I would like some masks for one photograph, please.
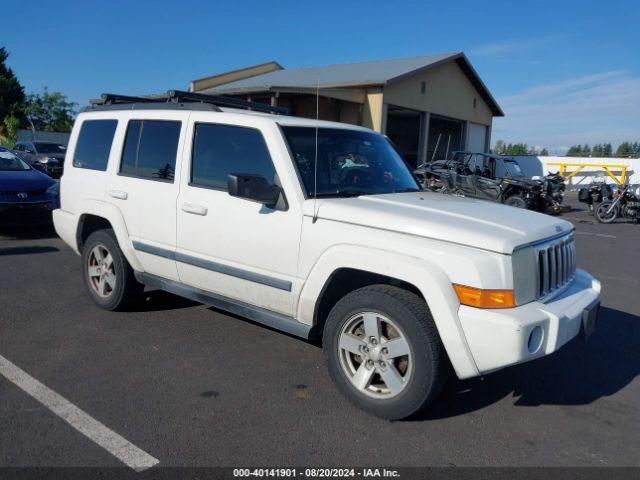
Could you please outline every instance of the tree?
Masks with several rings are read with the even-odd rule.
[[[24,89],[11,69],[6,64],[9,54],[4,47],[0,47],[0,125],[5,128],[4,119],[9,115],[20,117],[21,112],[20,108],[25,98]]]
[[[492,152],[499,155],[504,155],[506,150],[506,146],[503,140],[497,140],[493,148],[492,147]]]
[[[540,156],[548,156],[549,154],[548,150],[546,148],[542,148],[540,152],[539,153]]]
[[[25,114],[33,124],[36,130],[58,132],[70,132],[73,125],[76,103],[68,101],[66,95],[59,92],[49,92],[45,86],[42,94],[30,94],[27,99],[24,109]]]
[[[13,115],[6,115],[3,120],[4,133],[0,134],[0,138],[2,145],[12,149],[17,140],[18,136],[19,118]]]

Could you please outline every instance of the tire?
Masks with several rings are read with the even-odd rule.
[[[449,364],[435,324],[426,303],[415,294],[397,287],[386,285],[374,285],[361,288],[350,293],[339,300],[328,315],[323,334],[323,347],[326,364],[330,375],[340,392],[358,407],[380,418],[394,420],[405,418],[421,410],[437,397],[445,383],[449,370]],[[376,328],[378,333],[376,342],[368,335]],[[365,333],[364,322],[368,325]]]
[[[94,302],[102,308],[108,310],[122,310],[133,306],[141,296],[144,286],[136,281],[133,270],[127,261],[119,246],[113,230],[106,229],[91,233],[84,244],[82,254],[82,267],[85,286]]]
[[[606,212],[611,206],[613,202],[607,201],[599,204],[598,207],[594,209],[594,215],[596,219],[599,223],[609,224],[615,221],[618,215],[618,210],[615,206],[612,211],[607,216]]]
[[[526,209],[527,208],[527,204],[525,200],[522,196],[518,195],[513,195],[511,196],[504,201],[505,205],[511,206],[513,207]]]

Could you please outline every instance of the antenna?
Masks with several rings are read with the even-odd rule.
[[[317,211],[316,207],[317,199],[317,177],[318,155],[318,142],[319,120],[319,79],[317,80],[316,99],[316,117],[315,140],[315,145],[314,168],[314,195],[313,212],[313,216],[312,223],[315,223],[317,220]]]

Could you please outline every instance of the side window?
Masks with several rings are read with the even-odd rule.
[[[168,181],[173,181],[174,177],[177,151],[181,126],[181,122],[177,121],[147,120],[131,120],[128,125],[120,170],[121,174],[143,178]]]
[[[76,145],[74,154],[73,163],[73,167],[105,171],[107,166],[110,151],[117,124],[117,120],[86,120],[82,124]]]
[[[200,123],[196,124],[192,158],[191,179],[191,185],[227,190],[227,176],[233,173],[254,174],[264,176],[271,185],[275,182],[275,170],[264,139],[260,131],[252,128],[225,125]]]
[[[23,145],[21,144],[16,144],[13,149],[13,150],[18,151],[23,151]]]

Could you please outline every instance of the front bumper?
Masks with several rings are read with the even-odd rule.
[[[0,225],[5,226],[17,226],[40,225],[51,224],[52,220],[52,211],[57,206],[55,201],[36,201],[38,202],[10,203],[0,203]]]
[[[583,311],[598,301],[601,289],[600,282],[584,271],[577,269],[573,282],[559,295],[544,303],[537,301],[511,309],[486,310],[460,305],[459,317],[468,345],[477,367],[481,374],[487,373],[511,365],[524,362],[547,355],[557,350],[581,332]]]

